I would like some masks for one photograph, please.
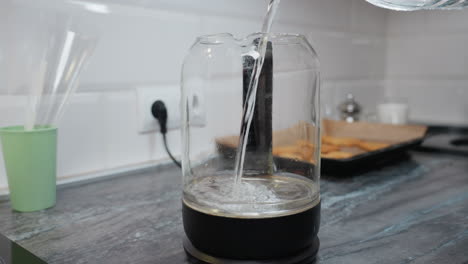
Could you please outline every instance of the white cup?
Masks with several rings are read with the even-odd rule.
[[[377,105],[377,115],[379,122],[383,123],[396,124],[406,124],[408,121],[408,105],[404,103],[384,103]]]

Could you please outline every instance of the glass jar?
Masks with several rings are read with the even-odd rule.
[[[216,258],[244,260],[287,258],[314,258],[318,249],[318,233],[320,217],[320,196],[319,192],[320,162],[319,66],[316,53],[304,36],[291,34],[269,34],[255,33],[243,39],[237,39],[228,33],[198,37],[184,61],[182,72],[182,96],[181,100],[183,152],[182,163],[184,192],[183,197],[183,215],[184,227],[187,237],[184,246],[191,255],[210,263]],[[260,55],[259,43],[267,37],[268,41],[256,92],[249,94],[254,68]],[[244,143],[245,155],[241,155],[243,148],[239,146],[241,129],[249,127]],[[253,106],[251,123],[247,122],[248,106]]]
[[[459,9],[468,6],[468,0],[367,0],[368,2],[380,7],[396,10],[407,11],[419,10],[424,9]]]

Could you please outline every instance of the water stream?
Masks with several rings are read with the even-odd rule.
[[[233,193],[235,194],[239,191],[239,187],[241,183],[243,174],[245,156],[248,138],[249,133],[254,113],[258,84],[263,65],[269,37],[268,33],[270,32],[272,24],[280,2],[280,0],[271,0],[268,6],[267,12],[265,16],[261,32],[264,33],[258,43],[257,48],[258,56],[254,63],[251,76],[252,76],[249,84],[243,109],[241,124],[239,144],[236,155],[235,164],[235,181],[233,187]]]

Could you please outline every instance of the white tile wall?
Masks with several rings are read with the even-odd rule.
[[[152,161],[167,160],[161,142],[160,134],[138,134],[136,120],[136,100],[133,88],[141,84],[157,86],[178,85],[182,59],[197,35],[224,32],[230,32],[239,37],[260,29],[263,13],[268,1],[260,0],[210,0],[198,1],[184,0],[138,1],[120,0],[97,0],[97,4],[108,4],[112,14],[106,17],[90,16],[87,22],[95,25],[103,33],[99,44],[87,70],[82,76],[78,93],[72,100],[59,125],[59,177],[67,177]],[[362,0],[297,0],[282,2],[273,30],[277,32],[289,32],[305,34],[319,54],[322,66],[323,88],[323,98],[328,102],[331,116],[336,115],[336,106],[349,91],[355,93],[358,100],[366,106],[371,105],[372,97],[382,93],[382,81],[385,75],[386,21],[386,11],[368,5]],[[22,117],[13,107],[0,104],[0,126],[20,122]],[[180,134],[176,131],[168,133],[169,143],[174,153],[179,154]],[[3,161],[0,161],[0,188],[6,188]],[[2,47],[0,42],[0,70],[9,62],[1,61]],[[0,13],[9,8],[5,3],[0,2]],[[5,25],[0,15],[0,28]],[[6,90],[0,87],[0,94]],[[209,114],[216,110],[208,110]]]
[[[464,124],[468,124],[468,89],[466,80],[451,80],[443,79],[439,80],[429,79],[427,80],[390,80],[385,82],[386,88],[385,93],[391,97],[407,98],[410,108],[410,118],[414,121],[424,123],[459,126]]]
[[[339,112],[337,109],[338,105],[342,102],[348,93],[353,94],[355,98],[362,107],[361,120],[364,121],[375,122],[376,104],[376,100],[377,100],[383,97],[385,84],[383,81],[369,80],[343,80],[345,81],[327,82],[322,84],[322,90],[327,92],[322,92],[321,98],[322,100],[322,116],[326,118],[339,119],[340,117]]]
[[[103,95],[98,93],[80,93],[74,97],[71,101],[66,113],[63,118],[59,123],[58,138],[58,175],[80,174],[89,171],[93,171],[107,168],[106,151],[106,132],[103,124],[104,118],[103,113],[106,106],[102,105]]]
[[[467,50],[468,44],[468,10],[457,11],[433,11],[403,12],[388,12],[388,28],[385,88],[386,93],[408,98],[410,105],[410,119],[417,122],[456,125],[468,125],[468,54]]]
[[[176,13],[160,12],[156,10],[145,16],[113,16],[102,18],[97,18],[95,22],[100,23],[102,34],[100,41],[87,71],[82,77],[82,83],[100,84],[128,84],[158,82],[177,82],[179,78],[179,69],[186,51],[200,32],[200,17]]]

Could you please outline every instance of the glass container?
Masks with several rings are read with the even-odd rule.
[[[460,9],[468,6],[468,0],[367,0],[368,2],[380,7],[396,10],[405,11],[411,11],[425,9]]]
[[[238,260],[263,260],[285,258],[313,259],[318,249],[318,233],[320,217],[320,196],[319,191],[320,161],[319,65],[316,53],[304,36],[291,34],[270,34],[256,33],[239,40],[227,33],[197,37],[184,61],[182,72],[182,96],[181,100],[183,153],[182,161],[183,177],[183,221],[187,238],[184,245],[190,255],[209,263],[216,263],[215,258]],[[255,72],[260,72],[256,92],[250,85],[254,81]],[[264,50],[262,71],[256,68]],[[267,43],[266,49],[261,49],[259,43]],[[245,131],[245,137],[241,140],[241,131]]]
[[[6,78],[5,86],[0,88],[0,101],[15,101],[24,107],[24,121],[16,119],[15,123],[7,125],[23,125],[25,130],[30,131],[41,126],[47,126],[56,127],[63,114],[68,103],[78,87],[79,79],[82,72],[86,67],[95,49],[100,37],[95,25],[87,21],[92,14],[88,11],[81,8],[73,10],[72,6],[65,3],[54,5],[44,2],[12,1],[5,19],[8,23],[4,38],[10,40],[0,44],[0,50],[5,49],[5,74]]]

